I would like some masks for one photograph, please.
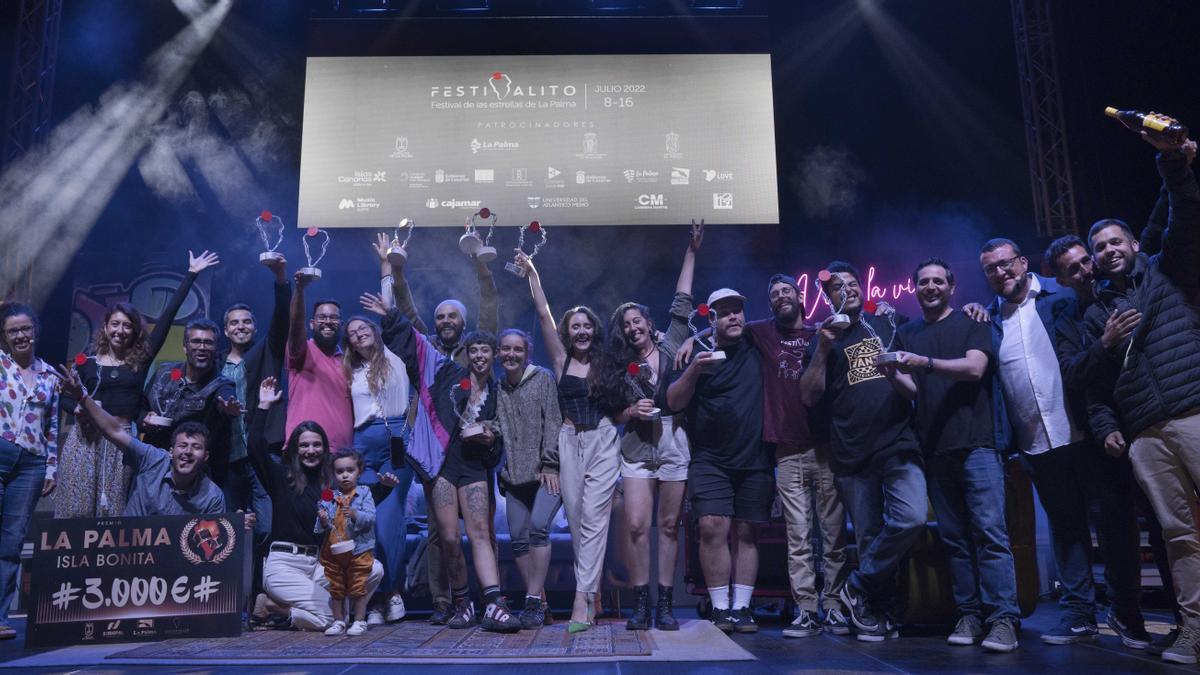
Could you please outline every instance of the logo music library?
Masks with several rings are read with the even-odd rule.
[[[355,207],[355,202],[351,199],[343,199],[339,201],[338,210],[353,210]]]
[[[720,210],[733,210],[733,193],[729,192],[723,192],[721,193],[713,193],[713,209]]]

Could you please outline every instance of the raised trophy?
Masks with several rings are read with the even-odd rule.
[[[653,391],[649,381],[651,370],[647,363],[630,362],[627,366],[625,377],[626,383],[630,386],[631,390],[638,399],[653,398]],[[661,415],[661,408],[655,407],[650,410],[653,422],[659,420]]]
[[[386,253],[388,261],[395,269],[403,266],[407,259],[407,255],[406,248],[415,227],[415,221],[404,217],[400,222],[396,228],[391,244]],[[400,235],[402,230],[407,230],[404,240],[400,242]]]
[[[156,391],[151,403],[152,409],[144,418],[145,424],[157,427],[170,428],[173,423],[173,418],[167,415],[174,409],[175,402],[182,390],[182,386],[174,386],[183,379],[183,371],[177,367],[170,370],[170,380],[174,387],[174,390],[170,396],[162,397]]]
[[[688,326],[694,339],[703,347],[712,354],[712,362],[722,362],[726,359],[726,355],[723,350],[716,350],[714,342],[708,341],[701,337],[693,322],[694,317],[699,316],[707,318],[711,313],[711,309],[707,303],[702,303],[688,315]]]
[[[478,416],[487,398],[487,389],[483,390],[477,400],[473,404],[470,397],[471,383],[470,377],[465,377],[452,386],[450,392],[451,399],[457,410],[457,404],[455,400],[455,391],[461,390],[467,392],[467,399],[463,410],[457,413],[461,432],[461,438],[468,440],[482,436],[485,432],[485,426],[478,421]]]
[[[281,219],[268,210],[263,210],[255,221],[255,226],[267,250],[262,252],[259,257],[260,262],[267,263],[274,261],[282,260],[284,256],[277,251],[282,242],[284,234],[284,225]]]
[[[302,238],[302,242],[307,264],[298,270],[299,273],[310,280],[320,279],[322,275],[321,270],[317,266],[325,255],[330,239],[330,235],[326,230],[315,227],[310,227]],[[310,246],[310,240],[320,240],[320,252],[314,261]]]
[[[536,234],[540,234],[540,240],[534,244],[533,251],[527,255],[531,259],[544,247],[547,242],[547,237],[546,230],[541,226],[539,221],[535,220],[526,225],[520,227],[519,239],[517,249],[523,249],[526,231]],[[505,269],[511,273],[520,277],[525,277],[526,273],[524,269],[513,262],[509,262],[505,264]]]
[[[829,327],[843,330],[847,328],[851,325],[850,317],[842,312],[847,295],[843,294],[843,299],[836,311],[832,314],[828,324]],[[818,274],[818,279],[821,283],[822,293],[827,303],[832,309],[832,301],[829,296],[824,290],[824,284],[828,282],[832,279],[832,274],[827,270],[821,270]]]
[[[496,259],[496,249],[489,244],[499,216],[485,206],[465,221],[466,232],[460,238],[459,242],[460,250],[467,255],[473,255],[482,262],[486,263]],[[489,229],[486,237],[481,238],[477,224],[478,218],[488,221]]]

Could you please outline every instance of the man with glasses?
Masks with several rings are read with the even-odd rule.
[[[1097,640],[1094,584],[1091,571],[1091,536],[1088,525],[1089,488],[1086,473],[1079,468],[1090,465],[1095,451],[1082,431],[1083,420],[1073,420],[1068,408],[1066,391],[1054,342],[1056,323],[1071,320],[1077,310],[1077,294],[1052,279],[1031,273],[1017,243],[999,237],[984,244],[979,262],[996,297],[990,305],[993,344],[998,357],[998,378],[994,381],[998,450],[1014,445],[1023,455],[1050,525],[1053,551],[1063,593],[1060,602],[1063,612],[1059,624],[1040,636],[1045,644],[1058,645]]]
[[[298,272],[294,276],[296,288],[291,300],[287,353],[289,392],[284,438],[288,437],[294,428],[302,422],[311,420],[321,425],[328,437],[330,451],[353,447],[353,417],[351,400],[339,346],[342,325],[340,304],[330,299],[322,299],[314,302],[312,319],[309,323],[312,333],[312,339],[306,339],[305,318],[305,289],[312,279]]]

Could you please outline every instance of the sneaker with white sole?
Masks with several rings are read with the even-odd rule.
[[[988,651],[1000,653],[1009,653],[1018,648],[1017,629],[1015,619],[998,619],[992,623],[990,630],[981,642],[981,646]]]
[[[1193,623],[1188,622],[1180,628],[1179,632],[1173,644],[1168,648],[1164,650],[1161,656],[1162,660],[1173,663],[1188,664],[1197,664],[1200,653],[1200,627]]]
[[[345,634],[349,636],[360,636],[367,632],[368,628],[367,622],[359,620],[360,621],[354,621],[348,629],[346,629]]]
[[[1064,615],[1055,627],[1039,636],[1043,642],[1050,645],[1064,645],[1082,642],[1095,641],[1098,637],[1098,629],[1094,621],[1089,617],[1070,615]]]
[[[952,633],[947,637],[947,644],[964,646],[976,644],[984,635],[984,625],[976,615],[964,615],[958,621]]]
[[[822,632],[822,626],[815,612],[808,610],[800,610],[796,619],[782,630],[783,637],[788,638],[802,638],[816,636]]]
[[[325,629],[324,634],[328,636],[339,636],[344,634],[348,631],[345,622],[340,620],[335,620],[329,627]]]
[[[382,625],[385,623],[383,611],[378,608],[372,608],[367,612],[366,619],[366,624],[369,626],[377,626]]]
[[[835,635],[849,635],[851,631],[850,625],[848,620],[839,608],[835,607],[826,611],[823,621],[823,630],[828,633]]]
[[[390,597],[387,607],[386,620],[389,623],[397,622],[405,618],[406,614],[406,609],[403,597],[399,594],[395,594]]]

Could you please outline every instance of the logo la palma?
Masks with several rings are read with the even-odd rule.
[[[235,549],[235,533],[232,525],[226,518],[208,519],[193,518],[183,528],[180,538],[180,550],[185,559],[194,565],[205,563],[219,564],[229,557]]]

